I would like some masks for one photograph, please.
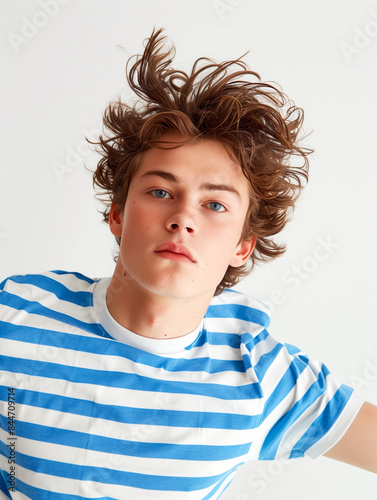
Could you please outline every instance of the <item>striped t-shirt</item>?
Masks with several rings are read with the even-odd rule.
[[[78,273],[55,271],[37,275],[12,276],[0,284],[0,495],[11,498],[47,500],[98,499],[166,500],[217,499],[233,478],[239,465],[252,460],[266,460],[321,455],[337,442],[351,423],[362,403],[350,388],[337,383],[324,364],[311,360],[297,348],[274,340],[266,330],[269,324],[268,311],[261,303],[242,293],[227,290],[213,299],[199,327],[184,337],[165,340],[148,339],[125,329],[112,318],[106,307],[106,290],[111,278],[93,280]]]

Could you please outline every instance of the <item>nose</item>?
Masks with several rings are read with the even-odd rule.
[[[181,209],[175,213],[166,220],[166,228],[169,232],[182,233],[188,233],[194,235],[197,231],[197,227],[193,216],[190,212],[188,208],[181,208]]]

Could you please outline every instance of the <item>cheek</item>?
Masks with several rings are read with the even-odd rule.
[[[146,207],[139,203],[135,202],[130,204],[124,215],[122,233],[122,240],[124,244],[124,248],[128,247],[139,248],[139,249],[153,239],[154,235],[156,235],[161,225],[161,219],[157,213],[148,207]]]
[[[206,238],[214,245],[225,250],[231,247],[235,247],[238,243],[241,236],[242,227],[234,221],[226,224],[217,224],[213,223],[207,224],[203,233]]]
[[[206,258],[209,266],[215,268],[221,269],[220,275],[224,269],[224,274],[239,244],[242,231],[242,225],[233,223],[234,224],[219,227],[213,224],[207,227],[203,234],[204,238],[208,243],[203,245],[203,249],[207,248]]]
[[[125,211],[123,225],[123,229],[126,233],[130,229],[134,230],[137,229],[142,230],[148,223],[151,219],[151,212],[145,209],[139,204],[135,201],[129,203],[130,204]]]

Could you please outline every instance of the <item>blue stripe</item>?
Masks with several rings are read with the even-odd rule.
[[[8,486],[6,482],[6,477],[7,475],[5,471],[2,471],[0,468],[0,492],[4,493],[7,497],[7,498],[11,498],[8,490]],[[18,484],[18,479],[17,481],[17,486]],[[0,449],[0,452],[2,455],[1,451]]]
[[[265,354],[261,356],[258,362],[255,366],[255,372],[257,375],[259,381],[262,381],[267,371],[272,365],[275,361],[276,358],[284,346],[281,344],[277,344],[272,350]]]
[[[41,442],[45,442],[72,447],[101,452],[127,456],[160,459],[199,461],[220,461],[238,458],[247,454],[250,447],[250,443],[235,445],[204,445],[200,444],[196,445],[147,442],[108,437],[76,431],[61,429],[49,426],[18,421],[16,429],[17,437],[23,437]],[[6,418],[1,416],[0,417],[3,421],[3,425],[6,426]],[[141,426],[145,422],[139,422]]]
[[[49,272],[59,275],[72,275],[81,280],[86,282],[90,284],[92,284],[98,281],[98,279],[96,279],[94,280],[78,272],[69,272],[61,270],[53,270]]]
[[[29,360],[5,356],[0,358],[0,365],[4,371],[15,373],[21,373],[34,376],[41,376],[42,371],[45,378],[66,380],[71,382],[98,385],[106,387],[119,387],[127,389],[150,392],[157,392],[199,395],[225,400],[247,400],[260,397],[260,388],[258,383],[253,383],[237,386],[232,386],[208,382],[194,383],[195,382],[169,381],[159,380],[131,373],[125,373],[112,371],[73,367],[50,362]]]
[[[27,469],[38,471],[38,473],[45,474],[57,477],[69,478],[74,480],[99,482],[103,484],[109,484],[127,486],[138,488],[145,490],[174,491],[193,491],[207,488],[212,486],[222,479],[225,473],[213,476],[197,477],[165,476],[154,475],[107,469],[100,467],[72,464],[33,457],[17,452],[16,459],[18,465]]]
[[[16,398],[17,404],[23,404],[33,407],[37,407],[94,418],[100,418],[106,420],[129,424],[152,424],[158,426],[194,428],[202,428],[243,430],[255,428],[259,422],[259,415],[245,415],[241,414],[195,411],[135,408],[126,406],[102,404],[93,401],[52,394],[20,389],[16,389]],[[8,387],[0,385],[0,400],[7,401],[8,395]]]
[[[185,347],[185,350],[189,351],[195,348],[201,347],[207,343],[208,343],[208,334],[205,328],[204,327],[193,343],[188,346]]]
[[[333,426],[339,416],[343,411],[353,392],[353,389],[345,385],[341,385],[332,398],[327,404],[324,410],[311,425],[306,432],[296,444],[292,450],[289,458],[296,458],[303,457],[306,451],[324,437]]]
[[[270,336],[267,330],[265,329],[261,331],[255,336],[254,336],[249,333],[242,333],[241,336],[241,343],[244,344],[247,349],[248,349],[250,353],[259,343],[264,341],[265,340]]]
[[[25,311],[28,313],[50,318],[81,329],[88,332],[98,335],[98,331],[101,331],[101,335],[104,336],[104,331],[99,329],[98,325],[95,323],[88,323],[81,321],[66,314],[55,311],[46,307],[35,301],[29,301],[5,291],[3,291],[1,295],[1,303],[20,311]],[[111,338],[107,333],[106,335]]]
[[[301,352],[301,350],[295,346],[291,344],[285,343],[284,344],[289,354],[294,355],[295,355]]]
[[[200,347],[206,344],[217,346],[224,346],[228,348],[235,349],[239,349],[241,344],[245,344],[248,349],[251,342],[254,346],[261,341],[265,339],[268,335],[268,333],[264,335],[258,334],[258,336],[254,337],[249,333],[227,333],[214,331],[203,328],[200,334],[195,341],[191,345],[186,348],[190,350],[195,347],[195,348]]]
[[[252,361],[249,353],[242,355],[243,361],[244,366],[246,370],[246,371],[254,368],[252,364]]]
[[[207,331],[207,340],[210,345],[223,346],[232,348],[239,349],[241,341],[241,336],[240,334],[211,331]]]
[[[251,351],[258,343],[266,339],[269,335],[267,331],[268,330],[264,330],[255,337],[248,332],[244,333],[228,333],[213,331],[207,331],[207,340],[208,344],[212,345],[221,346],[225,346],[230,348],[239,349],[241,344],[245,344],[247,348]]]
[[[15,276],[10,278],[11,281],[21,284],[30,284],[55,295],[58,299],[70,302],[79,306],[87,307],[92,305],[92,293],[83,291],[71,291],[66,286],[51,278],[43,275],[28,275],[24,276]]]
[[[0,292],[4,289],[5,285],[9,279],[10,278],[7,278],[3,280],[0,284]],[[0,296],[1,298],[1,293]]]
[[[252,308],[252,307],[239,304],[216,304],[209,306],[205,315],[206,318],[229,318],[233,319],[235,318],[249,322],[255,323],[261,326],[267,327],[270,322],[270,316],[261,310]]]
[[[250,351],[260,342],[266,339],[269,335],[265,329],[256,336],[255,337],[249,333],[227,333],[214,331],[203,328],[202,332],[192,344],[185,349],[189,350],[200,347],[206,344],[212,345],[225,346],[230,348],[239,349],[241,344],[245,344]]]
[[[327,366],[323,365],[317,379],[309,388],[303,397],[293,405],[291,409],[276,423],[267,436],[260,452],[259,459],[262,460],[274,460],[279,446],[287,430],[289,430],[305,411],[313,405],[317,399],[323,395],[326,391],[326,378],[329,373]]]

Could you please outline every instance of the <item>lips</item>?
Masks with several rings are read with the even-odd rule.
[[[185,257],[192,262],[195,262],[195,260],[190,252],[184,245],[176,244],[172,242],[168,242],[161,245],[155,250],[155,253],[160,253],[168,257],[170,252],[170,254],[176,254],[177,258],[179,256]],[[174,255],[171,256],[174,257]]]

